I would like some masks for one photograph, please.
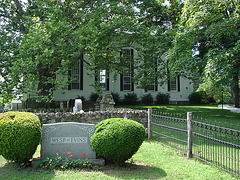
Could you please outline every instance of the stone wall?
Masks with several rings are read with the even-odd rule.
[[[146,110],[141,110],[121,109],[113,109],[115,110],[101,111],[92,111],[80,113],[65,112],[49,113],[35,113],[39,118],[41,122],[41,124],[46,124],[62,122],[74,122],[85,123],[96,124],[101,121],[105,119],[112,118],[124,118],[125,114],[126,114],[128,119],[131,119],[136,121],[144,125],[145,128],[147,128],[148,120],[148,114]]]

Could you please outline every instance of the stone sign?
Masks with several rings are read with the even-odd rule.
[[[107,94],[104,94],[101,101],[100,102],[100,109],[101,111],[105,111],[109,109],[113,109],[115,104],[114,99],[113,101],[113,96],[109,93],[105,93]]]
[[[47,157],[57,157],[56,153],[58,153],[63,159],[68,156],[67,152],[71,152],[73,160],[74,159],[83,159],[82,153],[87,155],[83,158],[94,159],[95,159],[96,155],[92,150],[90,146],[90,138],[94,133],[95,129],[95,125],[93,124],[88,124],[72,122],[63,122],[65,123],[43,124],[42,129],[42,138],[41,149],[42,159],[45,159]]]

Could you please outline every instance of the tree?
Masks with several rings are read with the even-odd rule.
[[[38,101],[51,102],[53,98],[53,91],[60,88],[65,88],[68,86],[62,87],[62,78],[68,76],[68,71],[74,62],[79,61],[84,53],[89,57],[87,61],[83,59],[85,66],[94,72],[97,69],[108,69],[109,72],[121,73],[125,70],[116,54],[122,47],[131,47],[136,42],[141,48],[136,47],[140,55],[137,61],[138,65],[133,67],[137,69],[134,80],[143,82],[148,76],[141,74],[153,74],[152,79],[165,75],[166,70],[157,72],[151,68],[156,61],[147,61],[150,59],[157,59],[158,63],[164,66],[164,62],[160,57],[166,49],[165,45],[160,45],[159,40],[163,43],[167,42],[166,36],[162,36],[166,30],[162,26],[165,19],[166,7],[162,5],[162,1],[151,0],[135,1],[130,0],[126,1],[107,0],[95,1],[83,0],[77,1],[64,0],[66,1],[50,0],[29,0],[25,3],[19,0],[6,0],[1,2],[0,7],[1,25],[0,29],[1,43],[1,57],[0,64],[1,74],[5,80],[1,84],[1,94],[6,99],[10,99],[20,94],[32,92],[36,95]],[[148,86],[146,82],[144,86]]]
[[[170,63],[160,57],[172,46],[172,35],[178,25],[183,4],[180,0],[170,0],[170,6],[163,5],[164,0],[120,1],[90,1],[86,0],[78,1],[33,1],[29,0],[26,4],[18,0],[13,1],[5,1],[1,2],[0,14],[2,18],[1,29],[1,73],[5,80],[1,85],[1,94],[7,98],[20,94],[33,91],[37,96],[40,101],[51,101],[53,96],[53,91],[59,88],[63,79],[56,78],[58,74],[62,77],[67,76],[69,67],[71,67],[73,62],[79,61],[82,54],[87,54],[89,57],[88,61],[84,61],[85,65],[94,72],[97,69],[108,69],[109,72],[121,73],[125,70],[120,61],[116,56],[116,52],[123,47],[132,46],[134,42],[140,45],[137,49],[140,57],[136,60],[134,81],[139,83],[140,88],[145,88],[153,82],[162,84],[168,77],[167,67]],[[170,31],[168,22],[171,22],[172,29]],[[182,74],[182,71],[175,71],[177,75]],[[200,43],[199,49],[204,43]]]
[[[235,107],[239,107],[239,93],[240,59],[239,54],[240,46],[240,28],[239,3],[229,0],[224,1],[218,0],[202,0],[204,1],[186,0],[184,6],[181,18],[181,23],[175,36],[173,48],[169,51],[168,58],[172,63],[172,68],[177,72],[184,73],[189,77],[195,74],[201,75],[205,74],[206,77],[223,85],[229,85],[233,86],[234,100]],[[184,72],[192,72],[188,74]]]

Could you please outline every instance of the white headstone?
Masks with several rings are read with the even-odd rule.
[[[73,109],[73,113],[77,113],[78,112],[83,113],[84,111],[82,109],[82,100],[80,99],[76,99],[75,102]]]

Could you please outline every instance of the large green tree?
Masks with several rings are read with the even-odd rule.
[[[176,72],[184,74],[189,77],[194,77],[203,75],[211,80],[223,85],[233,86],[234,100],[235,107],[239,107],[239,88],[240,66],[240,7],[239,2],[230,0],[204,0],[200,1],[192,0],[186,0],[184,6],[181,18],[181,23],[175,35],[173,48],[169,51],[168,58],[172,63],[172,68]]]
[[[0,13],[1,19],[0,26],[0,33],[1,39],[0,43],[1,51],[0,67],[2,76],[4,80],[1,84],[1,95],[6,99],[25,93],[34,92],[41,101],[51,101],[53,96],[53,91],[61,87],[62,79],[57,77],[66,77],[68,74],[68,70],[72,65],[72,63],[80,60],[83,54],[87,54],[89,58],[84,62],[86,67],[94,71],[98,68],[107,69],[111,72],[120,73],[125,70],[116,54],[121,48],[130,47],[137,43],[142,48],[137,48],[140,54],[135,67],[139,71],[135,71],[135,81],[141,80],[143,85],[144,79],[149,78],[146,74],[151,74],[152,79],[163,76],[164,73],[157,73],[152,67],[157,62],[151,60],[156,58],[160,65],[164,61],[159,57],[166,50],[166,46],[160,45],[159,41],[165,42],[161,35],[166,31],[162,26],[166,20],[165,16],[166,6],[162,5],[163,1],[157,1],[153,0],[149,1],[135,1],[130,0],[126,1],[106,0],[97,1],[85,0],[75,1],[65,0],[61,1],[55,0],[28,0],[27,2],[19,0],[3,0],[0,4]]]

